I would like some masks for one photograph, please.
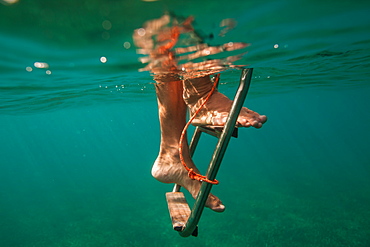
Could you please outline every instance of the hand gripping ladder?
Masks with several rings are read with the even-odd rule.
[[[206,176],[210,181],[215,179],[225,152],[231,137],[237,137],[238,131],[236,124],[237,119],[246,97],[249,87],[253,70],[252,68],[242,70],[239,86],[234,99],[231,109],[224,127],[204,126],[196,126],[190,145],[190,156],[194,154],[195,150],[202,132],[209,134],[218,138],[219,139],[212,157]],[[175,185],[172,192],[165,193],[171,218],[174,230],[178,231],[181,236],[185,237],[198,235],[198,228],[197,226],[204,208],[207,199],[212,187],[210,183],[203,182],[193,207],[191,210],[186,200],[184,195],[180,190],[181,186],[176,184]]]

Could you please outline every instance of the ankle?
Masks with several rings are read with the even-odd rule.
[[[188,106],[193,106],[197,104],[203,98],[205,98],[212,89],[213,85],[212,81],[211,81],[209,76],[198,78],[197,78],[189,80],[185,80],[183,84],[184,89],[183,92],[183,98],[185,102]]]

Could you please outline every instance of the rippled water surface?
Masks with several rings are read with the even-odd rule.
[[[370,159],[368,152],[370,146],[369,115],[370,72],[370,3],[366,1],[184,1],[61,1],[21,0],[13,4],[0,3],[0,219],[0,246],[243,246],[370,246]],[[199,225],[199,238],[182,238],[172,230],[163,193],[173,188],[158,182],[151,177],[150,168],[157,155],[159,142],[159,128],[153,80],[148,72],[137,72],[143,67],[133,45],[132,32],[149,19],[158,18],[167,11],[186,17],[192,14],[195,18],[194,27],[210,45],[219,45],[230,41],[251,43],[240,63],[255,68],[246,106],[268,116],[269,120],[262,129],[240,129],[240,137],[231,141],[218,176],[220,183],[212,189],[228,207],[221,215],[206,210]],[[194,159],[203,170],[209,161],[215,140],[204,136]],[[232,97],[239,78],[239,71],[228,71],[221,74],[220,91]],[[233,17],[238,25],[223,37],[218,37],[220,21]]]

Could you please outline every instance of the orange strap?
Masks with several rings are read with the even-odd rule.
[[[192,179],[198,180],[198,181],[210,183],[215,185],[219,183],[219,181],[215,179],[214,180],[210,180],[205,176],[202,175],[195,172],[194,172],[193,168],[189,168],[184,160],[182,151],[184,136],[185,138],[186,131],[191,123],[195,118],[198,113],[199,113],[201,109],[209,99],[210,97],[213,93],[216,88],[219,81],[220,75],[221,74],[217,74],[214,80],[214,84],[211,90],[201,105],[196,111],[187,123],[182,131],[179,143],[179,153],[181,162],[185,168],[188,172],[188,176]]]

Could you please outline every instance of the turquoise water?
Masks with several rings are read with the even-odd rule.
[[[0,216],[0,246],[8,247],[71,246],[331,246],[370,246],[370,133],[369,129],[370,59],[370,1],[185,1],[162,1],[152,2],[130,1],[60,1],[21,1],[12,5],[0,4]],[[231,141],[218,176],[221,183],[212,189],[228,207],[221,215],[206,209],[199,225],[199,238],[183,238],[172,230],[164,194],[172,189],[171,185],[161,184],[151,177],[150,168],[157,155],[159,143],[159,129],[155,94],[150,74],[136,71],[142,67],[132,45],[132,31],[148,19],[160,17],[166,9],[185,16],[196,16],[196,27],[206,35],[215,34],[219,31],[218,24],[224,18],[235,18],[239,25],[224,38],[215,37],[210,43],[237,41],[252,43],[243,61],[255,69],[246,106],[268,116],[269,120],[262,129],[241,129],[239,138]],[[209,160],[215,139],[204,136],[195,157],[197,164],[204,169]],[[240,73],[232,71],[222,74],[221,91],[232,97]],[[40,68],[35,62],[47,63],[49,68]]]

